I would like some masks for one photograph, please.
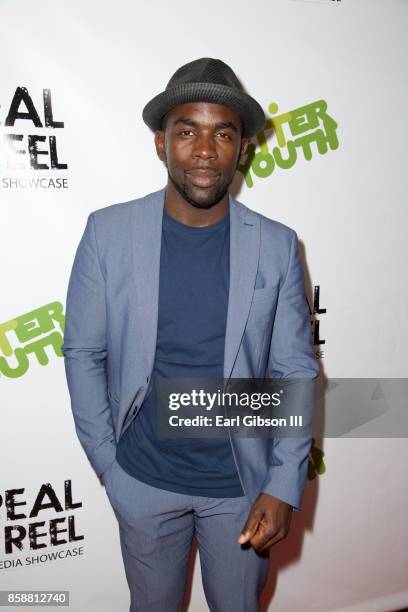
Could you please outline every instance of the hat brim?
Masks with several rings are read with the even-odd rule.
[[[161,129],[161,121],[164,115],[173,108],[179,105],[191,102],[207,102],[225,105],[235,110],[244,120],[243,137],[251,138],[263,128],[265,123],[265,114],[261,107],[255,99],[245,93],[221,84],[205,83],[186,83],[180,84],[159,94],[146,104],[143,110],[142,116],[145,123],[154,131]]]

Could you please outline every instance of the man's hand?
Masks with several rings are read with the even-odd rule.
[[[247,520],[238,539],[238,543],[242,544],[249,542],[254,549],[258,552],[263,552],[271,546],[286,537],[289,531],[292,514],[293,509],[291,505],[266,493],[260,493],[252,506]]]

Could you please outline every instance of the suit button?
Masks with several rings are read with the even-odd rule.
[[[149,381],[149,375],[146,379],[147,384]]]

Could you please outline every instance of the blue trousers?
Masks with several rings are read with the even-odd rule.
[[[268,576],[269,556],[256,553],[251,547],[238,545],[237,539],[248,515],[250,505],[246,496],[237,498],[211,498],[174,493],[148,485],[130,476],[116,460],[102,476],[107,494],[118,521],[122,555],[131,598],[130,612],[181,612],[185,592],[189,558],[193,535],[195,534],[199,553],[204,593],[211,612],[259,612],[259,596]]]

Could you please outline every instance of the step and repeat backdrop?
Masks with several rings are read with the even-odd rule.
[[[117,523],[105,491],[88,462],[75,434],[62,354],[66,292],[73,259],[90,211],[139,197],[166,185],[166,171],[155,152],[153,136],[140,117],[145,103],[164,88],[177,67],[199,57],[217,57],[227,62],[266,111],[266,126],[254,139],[231,188],[235,197],[254,210],[291,226],[298,233],[306,280],[313,342],[322,378],[407,378],[407,171],[407,134],[408,2],[400,0],[261,0],[254,3],[209,0],[203,5],[125,0],[112,4],[86,0],[64,3],[3,0],[0,6],[0,187],[1,211],[0,382],[0,590],[64,592],[55,603],[69,603],[72,612],[109,612],[129,609],[129,594],[122,563]],[[408,447],[403,430],[368,436],[315,437],[311,451],[302,511],[294,514],[290,536],[271,549],[270,572],[262,603],[265,611],[394,610],[408,606]],[[208,611],[201,582],[198,552],[193,545],[186,603],[193,612]],[[403,409],[408,395],[396,393]]]

